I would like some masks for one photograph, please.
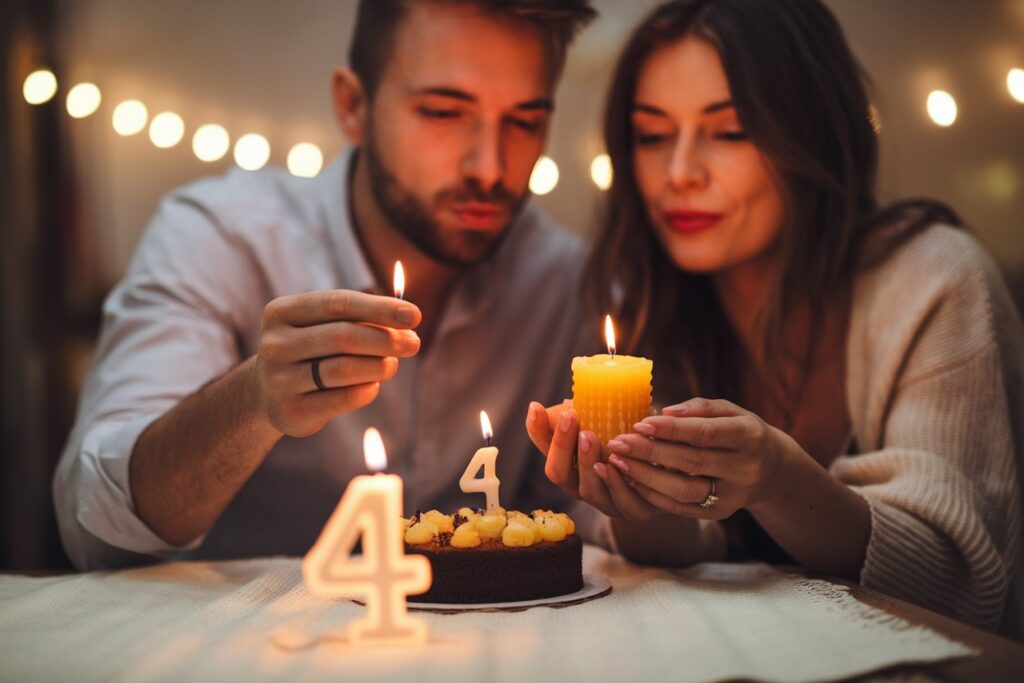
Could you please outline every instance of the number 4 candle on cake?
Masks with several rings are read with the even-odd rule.
[[[631,432],[634,424],[651,415],[653,361],[640,357],[616,355],[614,326],[610,315],[605,318],[605,335],[609,353],[574,358],[572,363],[573,379],[573,406],[580,420],[580,429],[594,432],[603,444],[618,435]]]
[[[467,493],[478,492],[486,493],[486,514],[494,514],[500,506],[498,497],[500,482],[495,472],[495,462],[499,450],[491,445],[493,433],[490,421],[485,411],[481,411],[480,416],[481,428],[486,445],[476,451],[460,479],[460,487],[462,491]],[[476,475],[483,468],[483,476],[477,479]]]

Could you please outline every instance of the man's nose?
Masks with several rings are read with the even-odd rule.
[[[501,124],[482,122],[478,127],[463,158],[462,165],[462,173],[465,178],[475,180],[485,191],[491,189],[502,180],[505,170],[505,161],[502,148]]]
[[[698,142],[694,136],[681,134],[677,138],[676,143],[668,163],[668,179],[673,188],[678,189],[701,187],[707,184],[708,175]]]

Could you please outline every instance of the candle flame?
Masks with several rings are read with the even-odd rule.
[[[614,355],[616,354],[616,344],[614,327],[611,316],[607,315],[605,319],[605,337],[609,354]]]
[[[490,420],[486,412],[481,410],[480,415],[480,420],[483,437],[487,444],[490,444],[493,437],[493,432]]]
[[[396,261],[394,269],[394,293],[396,298],[400,299],[404,299],[405,283],[405,276],[404,269],[400,261]]]
[[[369,470],[376,472],[383,471],[387,465],[387,457],[382,438],[379,432],[376,428],[370,427],[365,430],[363,439],[364,455],[366,465]]]

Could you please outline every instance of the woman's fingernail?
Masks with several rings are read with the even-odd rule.
[[[564,432],[568,432],[571,424],[571,418],[570,411],[564,409],[559,421],[559,427],[560,431]]]
[[[585,432],[581,432],[578,437],[579,449],[580,453],[589,453],[590,449],[590,441]]]
[[[612,439],[607,444],[608,448],[613,451],[620,454],[629,454],[631,451],[631,446],[627,443],[618,439]]]
[[[594,463],[593,469],[602,480],[608,480],[608,474],[606,470],[606,465],[602,463]]]
[[[528,418],[531,423],[536,423],[538,419],[537,403],[530,403],[528,410]]]
[[[644,422],[639,422],[634,425],[634,430],[639,433],[649,436],[653,436],[656,431],[654,425]]]
[[[610,455],[608,461],[621,471],[625,473],[629,471],[629,467],[627,463],[622,459],[616,455]]]

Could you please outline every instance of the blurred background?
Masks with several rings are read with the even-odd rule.
[[[73,417],[81,378],[90,361],[103,298],[120,277],[159,198],[170,189],[203,175],[222,174],[235,164],[252,169],[268,164],[285,166],[298,175],[314,174],[346,145],[331,116],[329,73],[346,58],[355,0],[218,0],[7,0],[0,4],[0,40],[6,59],[0,78],[0,291],[0,570],[68,567],[56,536],[49,481]],[[996,258],[1020,303],[1024,295],[1024,0],[827,0],[875,83],[873,97],[882,145],[881,198],[885,200],[912,195],[934,197],[953,204]],[[569,229],[587,237],[592,233],[606,177],[599,131],[604,92],[612,66],[627,33],[656,2],[649,0],[594,0],[602,17],[583,33],[570,54],[546,159],[537,167],[532,185],[538,201]]]

